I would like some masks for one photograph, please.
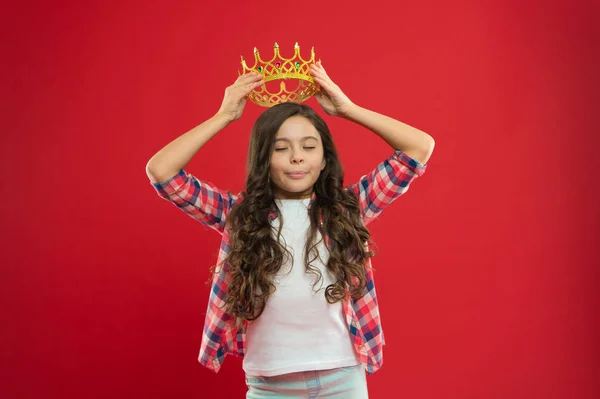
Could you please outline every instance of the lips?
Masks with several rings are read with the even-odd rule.
[[[293,179],[298,179],[302,178],[307,174],[304,172],[290,172],[292,173],[287,173],[288,176]]]

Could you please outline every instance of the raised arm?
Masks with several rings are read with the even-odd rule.
[[[375,133],[385,141],[395,150],[399,150],[424,165],[428,162],[435,145],[434,139],[428,134],[406,124],[389,117],[361,107],[353,103],[329,77],[320,62],[311,65],[311,74],[320,86],[320,90],[316,95],[317,100],[327,114],[339,116],[359,124]]]
[[[223,190],[207,181],[198,179],[184,170],[186,166],[197,152],[214,136],[229,124],[241,116],[246,100],[246,95],[254,88],[264,83],[261,75],[246,74],[239,77],[234,84],[226,89],[224,99],[220,109],[213,117],[169,143],[152,157],[146,165],[146,173],[160,197],[171,202],[191,217],[216,230],[222,234],[225,227],[227,215],[238,197],[227,190]]]
[[[226,89],[222,104],[218,112],[211,118],[172,141],[150,158],[146,166],[146,173],[153,183],[161,182],[175,175],[188,164],[196,153],[214,136],[232,122],[240,118],[244,108],[247,94],[253,89],[264,83],[260,74],[246,74],[239,77],[234,84]]]
[[[423,165],[427,163],[434,149],[435,143],[434,139],[428,134],[406,124],[392,118],[364,108],[354,104],[344,117],[349,120],[359,124],[365,127],[375,133],[390,145],[393,149],[398,150],[418,161]]]
[[[361,177],[358,182],[346,188],[357,196],[361,212],[365,225],[373,220],[390,204],[397,198],[408,190],[409,186],[414,179],[425,173],[427,163],[433,151],[435,144],[434,140],[430,135],[408,125],[389,117],[361,107],[353,103],[329,77],[320,62],[311,65],[311,74],[320,87],[316,95],[317,100],[327,114],[338,116],[357,123],[375,133],[385,141],[394,149],[394,153],[388,158],[379,164],[372,172]]]
[[[213,137],[220,131],[227,127],[231,121],[226,115],[218,113],[217,114],[169,143],[155,154],[148,162],[146,166],[146,172],[152,183],[162,182],[176,175],[180,170],[184,169],[199,150]]]

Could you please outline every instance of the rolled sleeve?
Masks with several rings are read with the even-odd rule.
[[[384,209],[400,196],[406,193],[412,181],[425,173],[427,166],[399,150],[395,150],[393,154],[379,164],[368,174],[361,177],[358,182],[346,188],[352,192],[357,196],[364,223],[366,225],[379,216]]]
[[[233,205],[237,200],[238,196],[233,194],[229,191],[220,189],[213,184],[207,181],[201,181],[191,174],[182,169],[176,175],[165,181],[152,184],[159,196],[164,199],[171,202],[189,216],[214,229],[222,234],[224,230],[226,222],[226,217]]]

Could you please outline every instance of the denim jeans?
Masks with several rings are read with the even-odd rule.
[[[249,389],[245,399],[280,398],[314,399],[319,398],[368,399],[368,395],[366,379],[366,372],[362,365],[351,366],[333,369],[297,372],[270,377],[246,375],[246,383]]]

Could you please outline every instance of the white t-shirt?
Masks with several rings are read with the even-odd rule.
[[[318,247],[321,259],[313,260],[312,265],[320,270],[323,278],[313,289],[312,285],[317,276],[306,271],[304,264],[305,245],[310,226],[310,221],[307,208],[310,202],[310,198],[302,200],[276,200],[283,218],[282,241],[293,256],[293,261],[284,263],[275,278],[276,290],[268,299],[264,311],[257,320],[249,322],[246,338],[246,351],[243,362],[243,370],[250,375],[271,376],[309,370],[320,370],[357,365],[360,361],[353,348],[347,324],[342,309],[342,303],[329,304],[325,297],[325,288],[335,280],[326,267],[328,253],[322,240]],[[276,237],[281,218],[276,218],[273,222],[273,237]],[[317,233],[317,242],[321,239],[321,235]]]

